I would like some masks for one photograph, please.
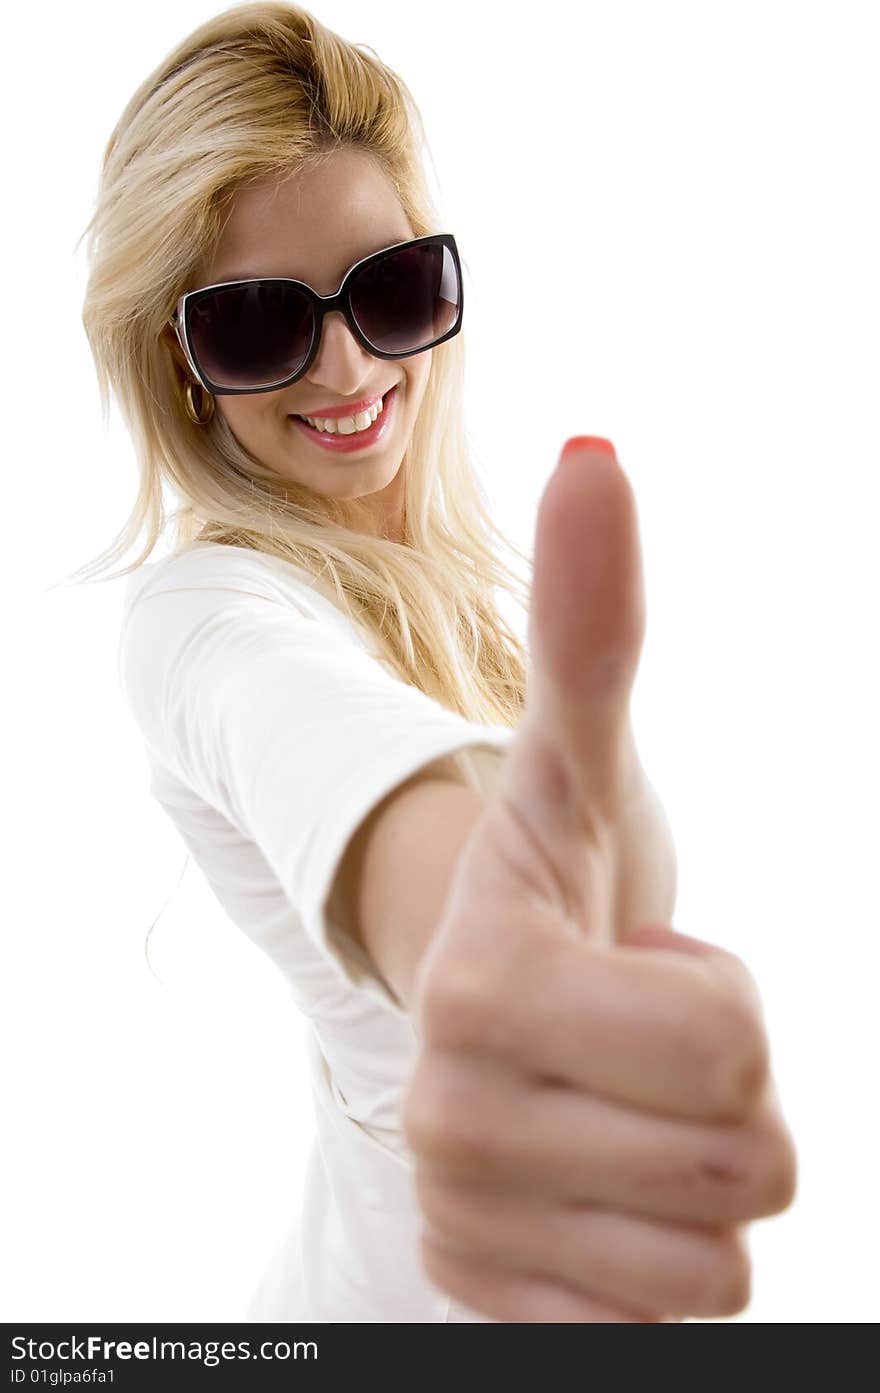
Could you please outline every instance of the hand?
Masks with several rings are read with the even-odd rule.
[[[795,1195],[796,1156],[770,1076],[768,1043],[756,984],[737,955],[672,930],[676,859],[668,824],[636,754],[628,704],[643,642],[645,608],[637,516],[631,487],[615,459],[583,441],[563,456],[545,490],[538,513],[529,622],[530,675],[527,705],[497,788],[461,854],[440,923],[419,966],[412,1008],[420,1052],[403,1104],[403,1131],[413,1154],[415,1187],[423,1218],[421,1258],[430,1281],[476,1311],[504,1322],[645,1322],[736,1314],[749,1303],[751,1272],[743,1225],[786,1208]]]

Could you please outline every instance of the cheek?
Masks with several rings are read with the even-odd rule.
[[[241,405],[241,399],[234,396],[215,397],[217,408],[232,431],[237,433],[246,423],[246,413],[242,414]]]
[[[231,431],[243,442],[259,440],[271,427],[271,414],[261,409],[256,397],[240,396],[228,396],[216,400],[220,409]]]
[[[430,374],[431,360],[430,352],[419,357],[408,365],[406,377],[406,384],[410,401],[409,405],[411,410],[417,411],[427,386]]]

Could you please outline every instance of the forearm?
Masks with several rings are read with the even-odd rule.
[[[351,841],[337,881],[337,902],[345,926],[368,954],[381,978],[386,982],[405,1009],[409,1009],[416,970],[440,918],[459,853],[486,804],[486,798],[453,777],[442,777],[448,766],[439,761],[391,793],[363,822]]]

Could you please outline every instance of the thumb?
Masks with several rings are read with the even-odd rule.
[[[645,597],[637,514],[634,493],[610,443],[600,437],[569,438],[542,497],[537,518],[528,627],[530,673],[523,725],[544,748],[562,804],[572,801],[582,811],[610,806],[635,764],[629,705],[645,631]]]

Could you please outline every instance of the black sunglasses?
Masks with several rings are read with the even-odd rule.
[[[306,373],[318,351],[325,314],[341,310],[356,340],[372,355],[385,360],[401,359],[427,350],[458,334],[462,324],[463,292],[460,258],[453,234],[435,234],[392,245],[362,259],[348,269],[336,294],[321,296],[301,280],[274,277],[219,283],[182,294],[170,323],[193,371],[203,388],[215,395],[264,392],[290,385]]]

